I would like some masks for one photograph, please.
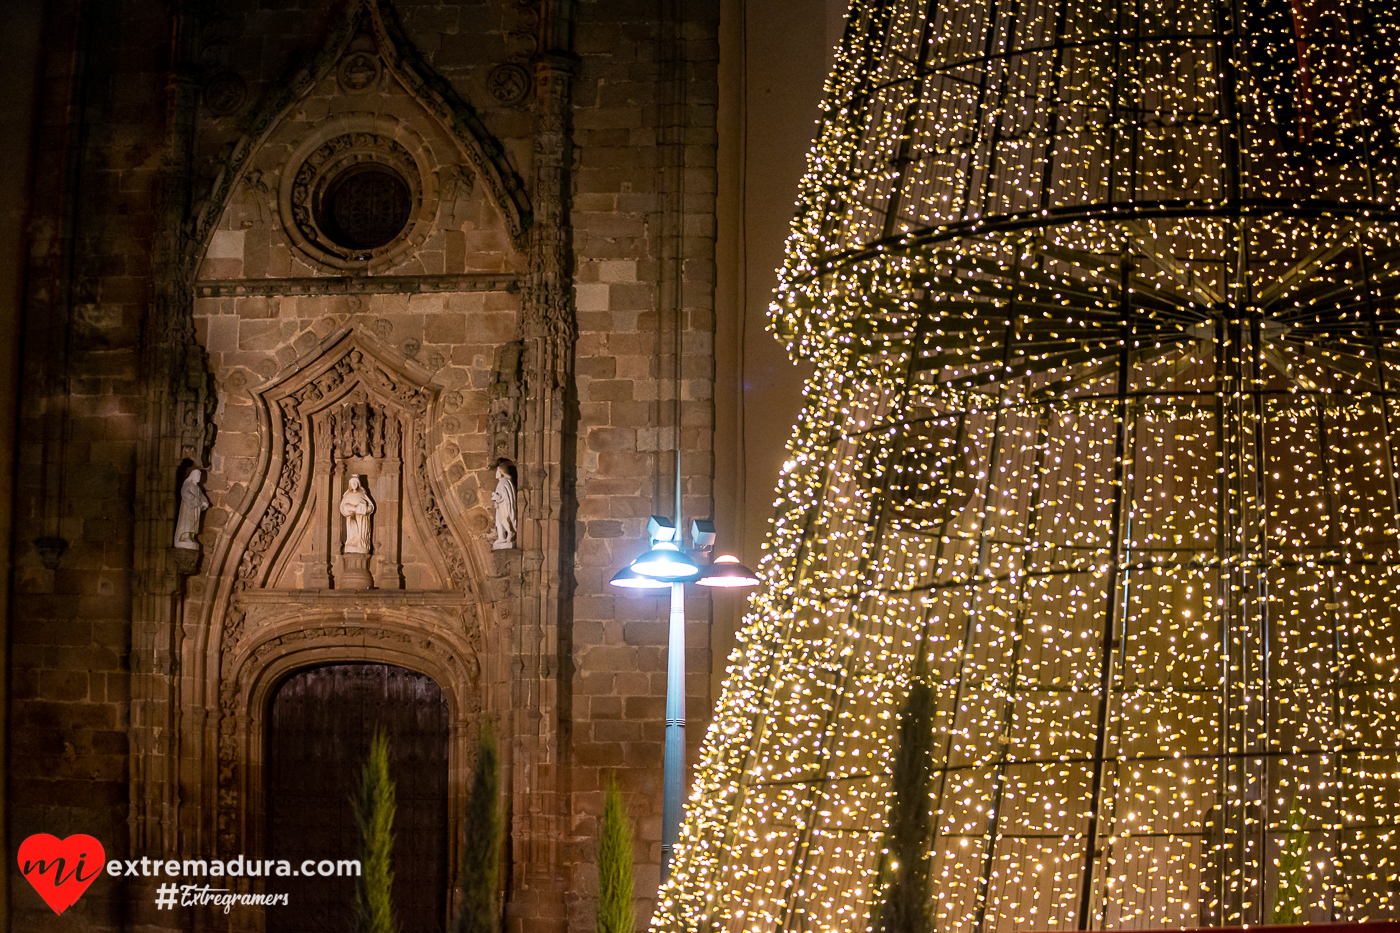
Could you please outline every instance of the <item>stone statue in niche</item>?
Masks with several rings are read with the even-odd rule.
[[[177,516],[174,539],[174,547],[195,550],[199,549],[197,538],[202,512],[209,507],[210,501],[199,486],[203,471],[193,468],[182,484],[180,492],[180,504]]]
[[[511,473],[511,464],[503,458],[497,461],[495,472],[498,483],[491,497],[495,507],[496,540],[493,545],[493,549],[513,549],[516,545],[517,516],[516,501],[516,489]]]
[[[371,534],[371,521],[369,516],[374,512],[374,504],[361,486],[359,477],[353,475],[349,478],[348,487],[340,502],[340,513],[346,518],[346,533],[343,554],[370,554]]]

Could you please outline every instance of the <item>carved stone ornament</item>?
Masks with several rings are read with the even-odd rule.
[[[326,592],[334,589],[397,591],[463,591],[467,585],[466,554],[442,509],[429,464],[428,434],[439,405],[430,372],[353,330],[329,336],[313,357],[289,368],[288,374],[252,392],[265,414],[263,453],[227,550],[216,563],[237,568],[221,574],[232,581],[230,597],[253,591]],[[231,649],[242,636],[242,617],[231,612],[223,624],[222,642]]]
[[[176,573],[183,576],[190,576],[198,570],[201,554],[199,550],[172,547],[170,551],[173,558]]]
[[[253,170],[242,181],[241,200],[245,213],[241,226],[245,228],[251,227],[257,223],[268,223],[271,218],[269,206],[271,199],[271,191],[260,170]]]
[[[514,63],[501,63],[492,68],[487,77],[486,82],[488,93],[501,106],[514,106],[525,100],[531,89],[531,79],[528,71],[521,65]]]
[[[359,477],[352,475],[349,479],[348,487],[340,501],[339,510],[346,522],[345,541],[343,547],[343,554],[369,554],[371,550],[371,522],[375,507],[373,501],[362,488]]]
[[[247,710],[266,708],[266,686],[294,668],[349,657],[401,665],[425,672],[443,686],[466,689],[457,699],[464,713],[479,708],[480,622],[461,535],[446,510],[429,454],[429,439],[441,406],[429,372],[357,331],[333,334],[279,378],[253,391],[264,433],[263,451],[245,496],[212,558],[209,576],[219,588],[212,601],[220,658],[217,825],[220,844],[228,848],[263,817],[248,782],[261,787],[255,748],[261,748],[260,718]],[[367,490],[376,515],[394,517],[349,534],[341,511],[371,514],[351,493],[358,484]]]
[[[464,165],[451,165],[441,169],[439,184],[439,197],[449,224],[458,225],[468,218],[466,214],[474,189],[475,175],[469,167]]]
[[[318,261],[344,268],[362,265],[397,249],[421,201],[421,180],[416,160],[401,143],[376,133],[358,132],[334,136],[309,153],[294,170],[289,207],[296,235],[292,240]]]
[[[69,547],[68,542],[60,536],[44,536],[35,539],[34,544],[40,557],[41,564],[48,570],[57,570],[63,555]]]
[[[378,85],[382,71],[379,56],[363,51],[353,51],[346,55],[337,68],[337,80],[342,89],[348,93],[362,93],[373,89]]]
[[[380,76],[360,91],[344,90],[350,100],[373,104],[372,88],[384,87],[386,71],[422,103],[425,112],[459,143],[479,190],[500,209],[513,244],[523,249],[532,221],[530,203],[507,148],[489,132],[473,109],[456,95],[449,83],[419,69],[423,62],[399,29],[387,29],[377,0],[358,0],[340,5],[345,13],[304,67],[272,87],[261,106],[249,117],[244,134],[219,154],[220,169],[208,193],[198,197],[192,238],[198,243],[207,244],[255,156],[263,151],[262,142],[273,127],[289,118],[321,81],[332,75],[342,86],[359,87],[376,71]],[[343,113],[315,126],[306,143],[313,148],[337,134],[359,130],[408,140],[414,132],[378,107],[353,113]],[[289,185],[307,151],[298,146],[280,173],[284,185]],[[357,268],[348,259],[306,251],[314,262],[337,269]],[[439,166],[425,163],[411,171],[403,170],[411,191],[418,192],[418,171],[435,171]],[[284,227],[295,228],[283,192],[279,192],[278,202]],[[365,271],[379,273],[384,257],[376,256]],[[422,201],[435,217],[437,208],[435,195]],[[290,228],[288,232],[294,241],[300,233]]]
[[[350,659],[392,664],[423,672],[443,688],[453,719],[464,720],[480,715],[483,705],[481,677],[482,626],[476,612],[459,594],[408,596],[377,608],[373,621],[366,619],[365,595],[348,593],[332,598],[262,592],[246,594],[241,606],[255,635],[225,657],[220,683],[218,716],[217,823],[219,847],[227,852],[250,846],[264,820],[264,797],[254,789],[264,786],[260,749],[264,748],[266,717],[252,712],[266,710],[276,686],[293,670]],[[469,753],[467,730],[454,731],[448,767],[463,770]]]
[[[205,82],[202,89],[202,95],[205,107],[210,114],[216,117],[226,117],[238,112],[246,103],[248,96],[246,83],[240,75],[229,71],[223,71],[212,75]]]

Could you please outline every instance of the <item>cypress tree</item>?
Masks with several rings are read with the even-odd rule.
[[[498,879],[501,836],[501,824],[498,808],[499,771],[497,745],[489,723],[483,730],[465,815],[465,829],[460,866],[459,885],[461,893],[461,907],[452,927],[453,933],[497,933],[500,927],[495,904]]]
[[[1306,815],[1295,797],[1291,804],[1287,820],[1288,830],[1281,842],[1279,854],[1276,861],[1277,871],[1277,887],[1269,924],[1278,925],[1303,923],[1307,918],[1309,890],[1308,861],[1308,834],[1305,829]]]
[[[604,810],[597,837],[597,859],[599,879],[596,926],[598,933],[633,933],[635,922],[633,902],[633,873],[632,828],[626,812],[621,794],[614,778],[609,781],[605,794]]]
[[[930,792],[931,784],[934,696],[931,686],[923,678],[915,677],[899,725],[899,744],[894,763],[892,778],[893,797],[886,836],[885,873],[888,885],[876,928],[886,933],[927,933],[931,928],[930,901],[931,897],[930,866],[924,850],[931,831]]]
[[[362,876],[357,880],[355,904],[355,933],[398,933],[393,917],[391,897],[394,877],[391,861],[393,841],[392,827],[396,808],[394,782],[389,778],[388,759],[388,739],[382,730],[376,730],[362,773],[360,788],[353,802],[355,820],[361,836],[361,852]]]

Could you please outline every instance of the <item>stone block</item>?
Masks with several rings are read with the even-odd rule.
[[[623,746],[619,743],[594,743],[586,744],[580,743],[577,747],[575,753],[575,760],[580,766],[595,768],[605,768],[616,767],[617,763],[623,760]]]
[[[435,313],[424,316],[424,342],[428,344],[453,344],[466,342],[467,336],[466,319],[459,315],[448,313]]]
[[[620,719],[605,719],[593,721],[591,729],[593,740],[599,743],[637,743],[641,741],[642,733],[641,724]]]
[[[599,279],[604,282],[615,283],[635,283],[637,279],[637,260],[608,260],[598,264]]]
[[[666,700],[664,696],[629,696],[624,698],[623,703],[624,715],[625,719],[642,721],[651,720],[664,720]]]
[[[617,372],[617,361],[615,357],[609,356],[605,357],[596,357],[582,358],[576,361],[576,375],[581,378],[592,379],[611,379],[615,377]]]
[[[611,306],[610,295],[611,287],[606,284],[597,284],[595,285],[579,285],[575,287],[575,305],[578,312],[599,311],[609,311]]]
[[[592,401],[624,402],[633,400],[635,383],[631,380],[623,379],[593,379],[591,380],[581,380],[580,397]],[[590,447],[595,450],[610,449],[626,449],[618,446],[596,446],[592,439],[593,432],[590,432]],[[626,446],[631,446],[633,442],[629,436]]]
[[[599,520],[586,522],[586,533],[588,537],[597,539],[602,538],[614,538],[621,537],[624,532],[622,522]]]
[[[588,701],[589,718],[595,721],[601,720],[620,719],[623,714],[623,705],[621,697],[611,696],[593,696]]]
[[[239,322],[237,318],[231,317],[221,317],[206,320],[204,325],[207,330],[205,338],[205,346],[211,352],[217,353],[234,351],[238,349]]]
[[[635,646],[646,645],[663,645],[667,643],[669,630],[669,620],[655,617],[644,620],[635,620],[627,622],[624,628],[624,640],[626,644]]]
[[[636,431],[630,428],[595,428],[588,431],[588,445],[590,450],[599,451],[613,451],[634,450],[636,443]]]

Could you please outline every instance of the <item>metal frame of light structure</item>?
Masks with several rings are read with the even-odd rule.
[[[1400,369],[1400,141],[1395,130],[1395,4],[1372,4],[1334,33],[1324,4],[1192,3],[1145,7],[1120,0],[1048,0],[1009,7],[991,0],[852,0],[771,309],[770,330],[815,372],[779,484],[763,593],[743,626],[744,658],[728,679],[687,808],[692,828],[651,921],[654,933],[809,933],[880,928],[886,903],[920,901],[927,933],[1256,926],[1281,916],[1316,923],[1400,917],[1395,685],[1400,461],[1394,388]],[[1308,888],[1287,865],[1307,862]]]

